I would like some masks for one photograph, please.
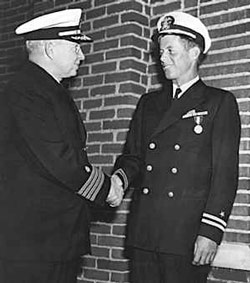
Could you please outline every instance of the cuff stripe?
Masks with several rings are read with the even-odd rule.
[[[123,169],[120,168],[113,173],[115,174],[120,174],[123,179],[124,185],[124,189],[125,191],[128,187],[128,179],[126,175],[126,174]]]
[[[95,199],[103,184],[105,178],[103,172],[95,167],[92,167],[92,171],[88,179],[78,192],[78,193],[87,199],[88,199],[92,201]]]
[[[224,227],[221,225],[212,221],[206,219],[202,219],[201,222],[202,222],[209,225],[213,226],[219,229],[223,232],[225,231],[225,227]]]
[[[92,167],[92,170],[90,175],[88,179],[81,188],[78,192],[78,193],[82,195],[86,192],[84,191],[88,191],[86,193],[90,190],[90,186],[92,181],[96,178],[96,172],[95,167]]]
[[[104,174],[99,170],[97,170],[97,172],[98,174],[94,184],[93,185],[91,189],[87,195],[86,198],[93,201],[100,190],[103,184],[104,178]]]
[[[224,226],[225,228],[227,225],[227,223],[225,221],[218,217],[207,213],[203,213],[203,218],[207,219],[206,218],[212,221],[214,221],[214,222]]]

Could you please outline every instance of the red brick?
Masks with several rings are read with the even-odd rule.
[[[85,266],[84,271],[84,276],[88,279],[95,279],[107,281],[109,280],[109,272],[105,271],[97,270],[98,269],[86,268]]]
[[[201,6],[200,9],[200,15],[207,15],[207,14],[216,12],[226,10],[228,9],[228,5],[227,1],[218,3],[214,2],[213,1],[211,5]]]
[[[112,232],[113,235],[119,235],[117,236],[121,235],[119,236],[125,235],[126,229],[126,225],[113,225]]]
[[[108,6],[107,9],[107,13],[110,14],[122,12],[131,10],[135,11],[142,12],[142,5],[139,3],[133,0],[131,1],[123,1],[120,3]]]
[[[250,168],[247,166],[240,166],[239,171],[239,177],[243,177],[250,176]]]
[[[249,68],[249,62],[247,63],[248,62],[239,64],[235,63],[233,64],[229,64],[231,63],[224,65],[217,65],[216,68],[214,66],[201,68],[200,74],[202,77],[209,76],[223,75],[234,74],[239,73],[248,72]]]
[[[93,25],[94,29],[98,29],[100,28],[112,26],[119,23],[119,18],[116,14],[115,16],[111,16],[107,17],[107,16],[103,18],[98,20],[94,20],[93,23]]]
[[[108,51],[106,54],[106,58],[107,60],[114,59],[120,59],[126,57],[132,57],[140,59],[141,57],[141,51],[135,48],[129,47],[125,48],[121,48],[117,50]]]
[[[92,253],[91,254],[96,257],[103,257],[101,258],[105,257],[108,258],[110,253],[110,249],[108,248],[101,247],[97,246],[92,246],[91,249]]]
[[[241,116],[241,121],[242,125],[249,125],[250,121],[250,114],[249,116],[246,112],[246,114],[242,113]]]
[[[247,9],[241,9],[239,10],[226,10],[216,15],[211,16],[203,18],[202,17],[202,22],[207,26],[214,25],[220,23],[224,23],[222,24],[228,23],[233,21],[237,21],[240,19],[248,18],[248,14]]]
[[[99,119],[97,120],[104,119],[113,118],[115,115],[115,111],[114,109],[110,109],[108,110],[103,110],[91,111],[89,116],[90,120],[92,120]]]
[[[148,40],[144,39],[138,37],[136,36],[131,35],[127,36],[121,37],[120,41],[121,47],[128,46],[128,45],[140,48],[146,50],[147,53],[148,51]]]
[[[85,65],[82,65],[78,70],[78,76],[88,75],[90,72],[90,67]]]
[[[249,37],[245,35],[242,35],[238,37],[228,38],[219,39],[217,40],[212,42],[212,49],[214,50],[221,49],[230,48],[247,45],[248,44],[250,44],[250,39]],[[209,54],[209,58],[210,56],[212,54]]]
[[[120,237],[108,236],[103,235],[99,235],[98,238],[98,244],[101,246],[119,247],[123,246],[124,244],[124,238]]]
[[[130,123],[130,119],[120,119],[118,120],[109,120],[111,121],[105,120],[103,123],[103,128],[104,130],[111,129],[109,130],[116,129],[121,129],[128,128],[128,127]]]
[[[207,58],[205,63],[208,64],[219,63],[226,62],[234,60],[239,60],[244,58],[248,58],[249,55],[248,54],[249,50],[247,49],[243,49],[241,50],[236,50],[232,51],[230,50],[222,52],[224,53],[219,53],[209,54]]]
[[[91,8],[92,4],[92,1],[90,0],[84,0],[80,2],[82,3],[74,3],[74,2],[78,2],[76,1],[69,0],[68,2],[71,2],[69,1],[73,2],[69,6],[69,8],[80,8],[84,11],[83,12],[88,9]]]
[[[57,6],[65,4],[68,4],[69,1],[67,0],[55,0],[55,5]]]
[[[112,260],[98,259],[97,262],[97,267],[100,269],[110,270],[119,271],[127,271],[128,269],[128,262],[126,261],[116,261]]]
[[[247,164],[245,163],[250,164],[250,154],[241,154],[240,157],[239,161],[240,159],[240,163],[242,163]]]
[[[241,101],[237,104],[239,105],[239,110],[243,112],[245,111],[246,113],[250,108],[250,101]]]
[[[100,153],[101,144],[88,144],[87,149],[87,153],[90,154],[96,153]]]
[[[118,47],[119,39],[113,39],[109,40],[105,40],[103,43],[103,41],[95,43],[94,44],[94,51],[103,51]]]
[[[244,74],[244,76],[242,75],[238,75],[234,77],[231,76],[226,78],[221,78],[217,77],[212,79],[207,80],[206,78],[205,82],[206,81],[208,85],[214,86],[219,88],[236,87],[236,86],[240,87],[246,85],[246,86],[249,85],[250,75],[249,76]]]
[[[108,142],[113,141],[113,134],[111,133],[89,133],[88,136],[88,141],[89,143],[94,142]]]
[[[91,132],[96,131],[100,131],[102,126],[101,123],[102,122],[91,122],[87,121],[87,123],[85,120],[84,125],[85,123],[85,127],[88,133]]]
[[[82,258],[83,264],[84,266],[93,267],[97,266],[96,265],[96,259],[90,256],[85,256]]]
[[[102,6],[107,4],[115,2],[117,0],[95,0],[94,2],[96,3],[93,5],[98,6],[102,5]]]
[[[111,143],[113,144],[104,144],[102,147],[101,153],[102,152],[104,154],[111,153],[109,154],[115,153],[120,154],[123,146],[122,144],[117,144]]]
[[[131,69],[144,73],[146,73],[147,67],[147,65],[143,63],[136,61],[132,59],[125,59],[127,60],[123,60],[120,62],[119,69],[122,70]]]
[[[123,72],[118,72],[105,74],[105,83],[109,83],[122,82],[127,81],[140,82],[140,74],[137,73],[132,71],[125,71]]]
[[[102,104],[102,99],[90,99],[88,100],[84,100],[83,104],[83,108],[86,109],[90,109],[100,107]]]
[[[121,96],[117,95],[113,97],[106,97],[104,100],[104,106],[121,105],[136,105],[137,101],[138,103],[138,98],[132,95],[125,95]]]
[[[245,231],[249,231],[250,225],[250,221],[246,220],[240,220],[234,219],[230,219],[228,223],[227,228],[241,230]]]
[[[91,96],[102,95],[102,96],[105,95],[113,94],[114,96],[116,89],[115,83],[114,85],[104,85],[99,87],[95,87],[90,90],[90,94]]]
[[[244,243],[249,244],[250,240],[250,234],[243,233],[239,233],[226,231],[226,233],[224,233],[224,235],[223,239],[228,242]]]
[[[247,6],[249,5],[249,1],[247,0],[228,0],[229,6],[228,8],[230,9],[235,8],[240,8],[242,6]]]
[[[198,3],[198,0],[184,0],[184,6],[185,8],[196,7]]]
[[[107,62],[109,63],[105,63],[93,65],[91,69],[93,74],[104,73],[114,71],[116,70],[116,66],[117,66],[116,62]]]
[[[92,224],[91,228],[91,232],[93,233],[100,234],[98,233],[103,234],[110,234],[111,232],[111,225],[104,223],[100,223],[96,224]]]
[[[148,26],[149,22],[149,21],[148,17],[147,17],[142,14],[140,14],[136,12],[125,12],[125,13],[121,15],[121,22],[123,23],[130,22],[134,22],[139,23],[144,26]]]
[[[104,61],[104,53],[102,52],[100,53],[94,53],[88,54],[84,62],[86,63],[84,64],[90,64],[98,62],[99,63],[103,61]]]
[[[214,38],[225,36],[234,35],[243,34],[243,35],[247,33],[247,32],[250,28],[250,23],[244,23],[242,24],[238,24],[227,27],[210,30],[210,35],[213,39]]]
[[[106,11],[105,7],[99,7],[101,8],[97,8],[93,9],[93,8],[90,10],[86,12],[86,18],[87,20],[92,19],[94,19],[99,17],[105,15],[105,11]]]
[[[102,84],[103,82],[103,75],[96,75],[92,76],[87,76],[83,77],[83,85],[86,86],[84,87],[98,84]]]
[[[129,33],[141,36],[142,34],[142,27],[134,23],[130,23],[128,24],[124,24],[121,26],[114,27],[110,28],[107,28],[107,36],[108,38],[113,37],[115,37],[129,34]]]
[[[231,214],[237,216],[249,216],[250,214],[250,207],[246,205],[236,206],[237,205],[233,206],[233,208]]]
[[[153,14],[154,15],[158,15],[160,16],[166,13],[177,10],[181,8],[181,1],[176,1],[171,3],[163,4],[159,5],[158,5],[152,8]],[[156,24],[155,22],[153,23],[152,21],[151,26],[151,27],[154,26],[152,27],[156,26]]]
[[[235,200],[235,203],[248,204],[250,203],[250,194],[242,193],[238,193]],[[247,181],[248,185],[248,189],[249,187],[249,180],[247,180],[248,182]]]

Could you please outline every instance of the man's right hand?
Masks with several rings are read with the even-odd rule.
[[[122,201],[124,193],[122,181],[120,179],[117,175],[112,175],[111,178],[111,185],[110,190],[108,196],[106,200],[108,202],[111,207],[115,207],[119,206]]]

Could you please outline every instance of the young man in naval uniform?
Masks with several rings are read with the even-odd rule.
[[[0,108],[0,181],[0,283],[72,283],[77,282],[78,263],[81,256],[90,252],[89,228],[90,224],[88,202],[103,204],[107,201],[112,206],[118,206],[122,200],[123,188],[117,177],[110,178],[100,170],[89,163],[86,151],[86,132],[77,108],[69,93],[60,83],[65,78],[76,76],[81,60],[85,60],[80,46],[80,42],[87,42],[91,39],[80,32],[81,9],[70,9],[52,13],[38,17],[23,24],[16,29],[16,33],[25,37],[29,60],[10,82],[1,96]]]
[[[172,82],[169,88],[143,95],[134,114],[123,153],[117,160],[114,173],[122,179],[125,190],[131,183],[135,187],[130,214],[127,242],[132,251],[131,265],[132,266],[132,283],[202,283],[206,282],[209,269],[223,236],[235,197],[238,177],[238,151],[240,136],[240,120],[236,100],[231,92],[207,86],[198,75],[198,67],[211,45],[211,40],[207,29],[198,18],[182,12],[172,12],[161,17],[157,24],[157,36],[160,52],[160,61],[166,78]]]

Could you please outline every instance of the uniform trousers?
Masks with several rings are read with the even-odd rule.
[[[79,270],[80,260],[76,260],[65,262],[57,262],[51,263],[27,261],[0,260],[0,282],[3,283],[77,283],[77,274]]]
[[[131,283],[206,283],[208,274],[210,270],[210,265],[199,266],[195,266],[191,264],[192,260],[191,256],[189,257],[178,255],[168,254],[137,249],[136,248],[132,250],[131,265]]]

